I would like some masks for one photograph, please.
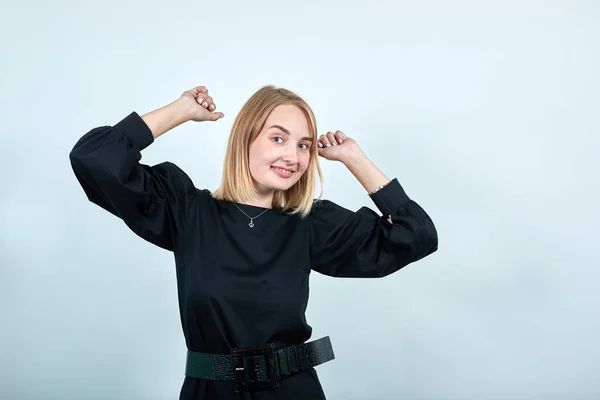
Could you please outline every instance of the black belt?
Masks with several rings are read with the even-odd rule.
[[[193,378],[236,382],[236,392],[242,392],[264,390],[278,387],[281,379],[288,376],[308,369],[331,360],[335,358],[331,344],[330,338],[327,336],[320,339],[300,345],[293,345],[280,349],[275,349],[274,343],[244,348],[232,348],[230,354],[212,354],[187,351],[185,375]]]

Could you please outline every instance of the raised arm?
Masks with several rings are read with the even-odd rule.
[[[365,206],[355,212],[344,208],[330,201],[320,201],[316,203],[309,218],[311,237],[311,258],[314,270],[329,276],[342,277],[381,277],[386,276],[436,251],[438,247],[438,236],[434,223],[426,212],[414,201],[409,198],[397,179],[390,180],[365,156],[356,143],[338,130],[322,136],[319,141],[319,154],[325,158],[343,162],[364,187],[381,214],[377,214]]]
[[[133,112],[113,126],[102,126],[94,128],[81,137],[75,145],[69,155],[74,174],[89,200],[123,220],[132,231],[147,241],[167,250],[174,250],[177,245],[177,236],[191,216],[193,209],[192,205],[198,192],[190,178],[173,163],[167,162],[152,166],[140,163],[141,151],[153,143],[156,138],[185,121],[218,120],[223,114],[214,112],[215,106],[205,88],[199,87],[186,92],[176,101],[166,106],[141,116]]]

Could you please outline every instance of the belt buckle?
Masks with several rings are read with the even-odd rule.
[[[279,371],[278,358],[274,343],[270,343],[251,347],[241,348],[232,348],[231,353],[233,360],[233,364],[236,381],[236,393],[260,391],[279,387],[280,375]]]

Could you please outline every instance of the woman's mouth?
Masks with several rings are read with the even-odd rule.
[[[293,170],[288,169],[279,167],[271,166],[271,170],[281,177],[286,178],[288,178],[292,176],[294,172]]]

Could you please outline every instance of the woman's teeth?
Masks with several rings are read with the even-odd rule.
[[[288,175],[291,175],[292,173],[291,171],[275,167],[271,167],[274,169],[275,169],[275,170]]]

